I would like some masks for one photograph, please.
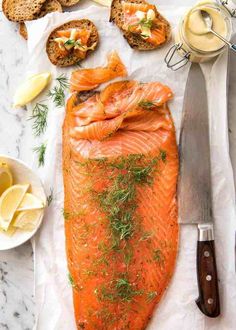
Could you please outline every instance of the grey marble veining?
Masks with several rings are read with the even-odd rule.
[[[34,323],[34,313],[33,290],[33,272],[32,253],[32,249],[29,243],[27,243],[16,249],[9,251],[0,254],[0,330],[31,330]]]
[[[12,109],[12,96],[17,86],[20,82],[24,74],[24,69],[27,62],[27,50],[25,41],[19,35],[17,31],[17,25],[6,20],[2,13],[0,13],[0,153],[20,158],[20,152],[19,148],[20,140],[24,130],[24,120],[25,114],[24,110]],[[32,249],[30,243],[27,243],[22,246],[13,250],[4,252],[0,252],[0,330],[31,330],[34,323],[33,279],[33,266]]]

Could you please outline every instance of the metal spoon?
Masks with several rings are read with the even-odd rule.
[[[208,12],[204,10],[200,10],[201,15],[209,32],[213,33],[216,36],[229,46],[229,48],[236,52],[236,44],[233,44],[226,39],[222,36],[212,29],[213,23],[213,22],[212,18]]]

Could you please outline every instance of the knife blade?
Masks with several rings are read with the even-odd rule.
[[[180,139],[180,172],[178,186],[179,216],[179,222],[183,224],[194,224],[198,225],[197,260],[197,273],[199,296],[196,301],[197,305],[202,312],[209,317],[217,317],[220,313],[220,306],[216,263],[214,243],[212,208],[211,175],[209,132],[208,106],[205,79],[199,64],[191,64],[186,87],[183,108],[183,115]]]
[[[234,186],[236,189],[236,143],[235,145],[236,137],[236,132],[235,128],[236,116],[235,104],[236,86],[235,80],[236,78],[236,57],[234,53],[230,52],[229,51],[228,72],[228,87],[227,91],[228,109],[228,122],[229,128],[228,126],[229,134],[229,150],[232,166],[234,178]],[[236,231],[235,234],[235,244],[234,248],[235,266],[235,273],[236,271]],[[232,38],[232,42],[236,43],[236,34],[234,34]]]

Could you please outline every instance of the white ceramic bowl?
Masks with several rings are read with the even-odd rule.
[[[29,192],[31,192],[46,204],[46,197],[42,183],[37,174],[33,172],[34,171],[23,162],[17,159],[9,157],[4,155],[0,155],[0,162],[4,162],[8,164],[13,176],[13,184],[30,184]],[[0,250],[7,250],[18,246],[24,243],[31,238],[36,232],[40,226],[42,222],[44,213],[42,215],[36,227],[33,231],[17,231],[11,236],[6,235],[0,231]]]

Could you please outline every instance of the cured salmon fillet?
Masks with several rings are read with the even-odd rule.
[[[166,102],[172,98],[172,92],[168,87],[156,82],[142,84],[136,81],[124,81],[109,85],[102,92],[87,96],[75,93],[68,99],[63,131],[63,169],[65,200],[64,210],[67,258],[73,292],[74,307],[77,329],[96,330],[140,330],[145,329],[156,306],[166,290],[174,271],[177,252],[178,238],[176,187],[178,168],[178,157],[174,125]]]
[[[127,72],[125,67],[117,53],[114,51],[108,55],[108,63],[106,67],[100,67],[92,69],[81,69],[77,70],[72,73],[70,82],[71,86],[71,91],[78,91],[76,92],[91,90],[96,88],[103,83],[111,80],[118,77],[123,77],[127,76]]]

